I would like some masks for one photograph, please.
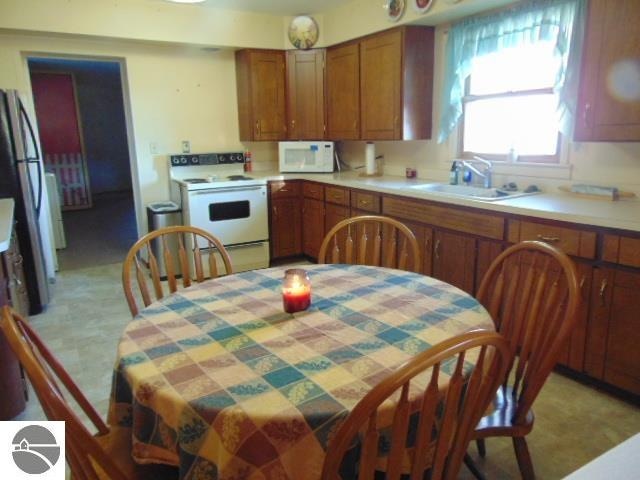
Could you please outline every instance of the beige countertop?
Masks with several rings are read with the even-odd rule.
[[[486,201],[452,196],[441,193],[418,191],[410,187],[417,185],[437,182],[423,178],[409,179],[399,176],[361,177],[354,171],[340,173],[312,174],[284,174],[273,172],[252,172],[252,176],[265,178],[269,180],[298,179],[317,181],[334,185],[362,189],[420,199],[428,200],[498,212],[530,216],[587,225],[620,229],[640,232],[640,200],[630,199],[615,201],[579,198],[567,193],[544,193],[502,200]]]
[[[4,199],[0,199],[0,253],[5,252],[9,248],[13,226],[14,210],[14,200],[10,198],[6,198]]]

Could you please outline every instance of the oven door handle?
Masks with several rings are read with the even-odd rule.
[[[250,248],[254,247],[259,246],[265,243],[265,240],[262,241],[252,242],[240,244],[226,245],[225,244],[225,249],[229,251],[239,249],[246,248]]]
[[[263,185],[256,185],[254,186],[249,186],[227,187],[213,188],[207,189],[197,190],[189,192],[190,194],[199,195],[215,193],[235,192],[242,191],[246,191],[261,190],[267,187]]]

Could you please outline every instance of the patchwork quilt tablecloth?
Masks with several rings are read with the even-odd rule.
[[[306,265],[312,285],[312,302],[309,310],[293,314],[283,313],[281,290],[284,268],[274,268],[240,273],[204,282],[169,296],[145,308],[126,328],[118,348],[109,413],[110,424],[132,427],[134,459],[141,463],[167,463],[179,466],[182,479],[319,479],[327,442],[336,425],[375,384],[414,355],[447,338],[475,328],[494,328],[488,313],[471,296],[446,283],[422,275],[377,267],[342,265]]]

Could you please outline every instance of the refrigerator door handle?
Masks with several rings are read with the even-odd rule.
[[[30,164],[28,163],[36,164],[38,175],[38,182],[37,199],[35,205],[35,209],[36,217],[39,218],[41,209],[43,190],[43,183],[42,172],[39,160],[29,160],[25,163]],[[31,190],[33,193],[33,187],[30,170],[27,167],[28,180],[30,184]]]
[[[40,160],[40,154],[35,136],[35,134],[27,113],[22,102],[23,101],[18,100],[21,117],[27,126],[30,136],[31,141],[34,149],[35,155],[34,157],[27,157],[23,160],[31,161],[36,160]],[[26,155],[26,148],[25,153]]]

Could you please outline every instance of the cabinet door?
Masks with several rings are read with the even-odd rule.
[[[388,33],[377,35],[361,41],[360,64],[361,119],[362,124],[361,138],[368,140],[386,140],[401,139],[401,85],[402,33],[398,29]]]
[[[286,58],[287,66],[287,104],[288,138],[292,140],[316,140],[324,138],[325,119],[324,108],[324,50],[289,50]]]
[[[479,239],[478,242],[478,250],[476,268],[476,278],[475,291],[477,291],[484,276],[492,263],[499,255],[503,250],[503,246],[501,242],[498,242],[489,240]]]
[[[640,141],[640,95],[638,91],[638,64],[640,58],[640,3],[636,0],[591,0],[583,54],[580,94],[576,122],[575,139],[585,141]]]
[[[609,268],[594,268],[590,311],[585,358],[585,370],[589,375],[638,395],[640,391],[640,332],[637,321],[640,317],[640,304],[637,300],[637,293],[640,289],[640,274]]]
[[[301,228],[301,221],[300,200],[297,198],[280,198],[272,201],[271,224],[271,240],[272,258],[278,258],[299,255],[302,251]]]
[[[457,287],[472,295],[474,286],[475,252],[475,239],[462,234],[446,232],[435,230],[434,235],[433,268],[433,276]]]
[[[285,111],[285,73],[284,52],[268,50],[238,50],[236,54],[236,71],[240,141],[272,141],[286,138]]]
[[[360,138],[360,130],[359,126],[360,116],[360,81],[359,58],[359,43],[353,43],[327,49],[326,58],[327,106],[327,124],[328,138],[336,140],[355,140]]]
[[[578,316],[576,327],[572,333],[568,344],[559,359],[559,363],[576,371],[580,372],[584,371],[585,357],[585,350],[587,335],[592,279],[592,266],[588,264],[576,262],[581,299],[577,314]]]
[[[303,253],[308,256],[316,259],[325,233],[324,228],[324,202],[319,200],[304,197],[303,202],[302,222],[303,236]]]
[[[17,238],[14,231],[12,235],[9,248],[3,255],[6,272],[6,277],[9,294],[9,299],[12,306],[17,312],[26,317],[29,312],[29,304],[28,293],[26,289],[26,282],[23,264],[23,258],[20,252]]]
[[[350,217],[350,210],[348,206],[339,205],[330,203],[325,203],[325,232],[327,232],[339,222]],[[347,237],[347,230],[345,229],[338,233],[338,242],[341,252],[345,252],[345,240]],[[352,235],[355,243],[355,231]],[[355,244],[354,246],[354,252],[355,250]],[[348,196],[347,201],[348,203]]]

